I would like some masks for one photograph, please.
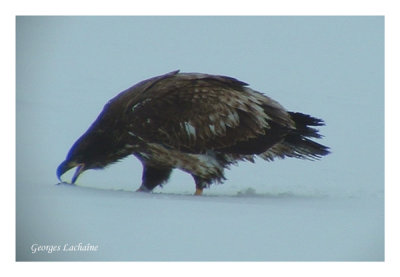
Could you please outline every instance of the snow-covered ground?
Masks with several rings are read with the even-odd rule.
[[[17,18],[16,173],[16,260],[42,260],[218,261],[384,261],[384,116],[383,17],[207,17],[195,18],[109,17],[103,18],[71,17]],[[271,162],[241,163],[226,172],[227,181],[222,185],[214,185],[201,197],[193,197],[194,183],[190,176],[181,172],[174,172],[169,183],[152,194],[134,193],[140,184],[141,166],[132,156],[101,171],[87,171],[78,179],[78,186],[58,185],[55,171],[72,144],[93,122],[105,103],[119,92],[144,79],[178,69],[183,71],[222,74],[238,78],[275,99],[290,110],[308,113],[326,120],[326,126],[320,128],[324,137],[320,142],[332,148],[332,154],[316,162],[288,159]]]
[[[144,194],[120,190],[112,191],[62,185],[17,188],[17,206],[21,207],[29,205],[29,209],[17,208],[17,260],[119,260],[142,261],[378,261],[384,258],[383,224],[384,219],[382,195],[363,197],[339,197],[294,195],[286,194],[256,194],[250,188],[236,195],[207,195],[203,197],[165,193]],[[79,243],[97,246],[97,251],[68,251],[68,245],[78,245]],[[60,248],[56,252],[39,251],[33,254],[34,248],[46,245],[56,245]]]

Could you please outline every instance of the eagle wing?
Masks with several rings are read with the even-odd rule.
[[[246,87],[247,84],[229,77],[204,74],[182,73],[176,71],[144,81],[125,91],[110,101],[109,105],[123,103],[125,107],[123,114],[124,121],[129,133],[147,142],[156,143],[182,151],[194,153],[199,153],[212,149],[226,149],[261,136],[265,137],[273,124],[288,128],[293,128],[293,122],[284,108],[277,102],[258,92]]]

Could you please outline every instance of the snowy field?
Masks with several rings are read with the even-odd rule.
[[[31,202],[30,209],[18,211],[17,260],[58,260],[175,261],[380,261],[384,258],[383,237],[383,200],[381,195],[366,197],[342,197],[259,194],[249,191],[236,195],[208,195],[201,197],[164,193],[147,194],[122,191],[109,191],[63,185],[62,186],[25,187],[17,190],[19,206]],[[97,251],[68,251],[68,245],[76,245],[80,243],[98,246]],[[45,245],[59,245],[59,250],[51,253],[39,250],[35,254],[31,248],[32,244]],[[45,207],[39,203],[46,203]]]
[[[262,17],[186,18],[118,17],[96,18],[57,17],[45,18],[17,18],[16,171],[16,261],[305,261],[385,261],[384,194],[384,116],[383,17]],[[237,78],[278,101],[289,110],[307,113],[325,120],[326,125],[320,129],[324,137],[320,142],[332,148],[332,154],[314,162],[291,159],[279,160],[272,162],[240,163],[226,172],[227,181],[222,185],[214,185],[201,197],[193,197],[194,183],[190,176],[179,171],[174,172],[168,184],[151,194],[135,193],[140,184],[141,166],[132,156],[101,171],[87,171],[78,179],[78,186],[57,185],[56,169],[74,142],[93,122],[105,103],[119,92],[144,79],[177,69],[187,72],[199,72],[228,75]]]

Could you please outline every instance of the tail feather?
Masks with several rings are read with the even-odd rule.
[[[324,124],[323,120],[315,118],[305,114],[300,113],[288,112],[295,123],[296,128],[290,131],[290,133],[286,135],[280,143],[275,144],[275,145],[259,155],[262,158],[266,160],[272,160],[277,157],[279,158],[290,157],[313,160],[318,159],[330,153],[329,148],[323,145],[310,140],[309,138],[321,138],[322,136],[317,129],[309,126],[323,126]]]
[[[317,129],[309,127],[310,126],[324,126],[325,124],[323,120],[316,118],[312,117],[309,115],[304,114],[296,112],[289,112],[290,115],[293,121],[294,121],[296,125],[296,129],[297,133],[303,136],[308,137],[320,138],[323,137],[319,134]]]

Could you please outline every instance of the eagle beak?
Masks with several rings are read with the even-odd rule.
[[[84,164],[79,164],[77,167],[77,168],[73,177],[72,176],[71,184],[75,184],[76,181],[79,176],[85,169],[85,168]]]
[[[71,183],[72,184],[74,184],[79,176],[85,169],[85,164],[83,163],[77,164],[79,163],[64,161],[58,166],[57,171],[57,176],[60,182],[62,182],[61,178],[63,174],[70,170],[72,168],[77,167],[77,168],[72,178]]]

